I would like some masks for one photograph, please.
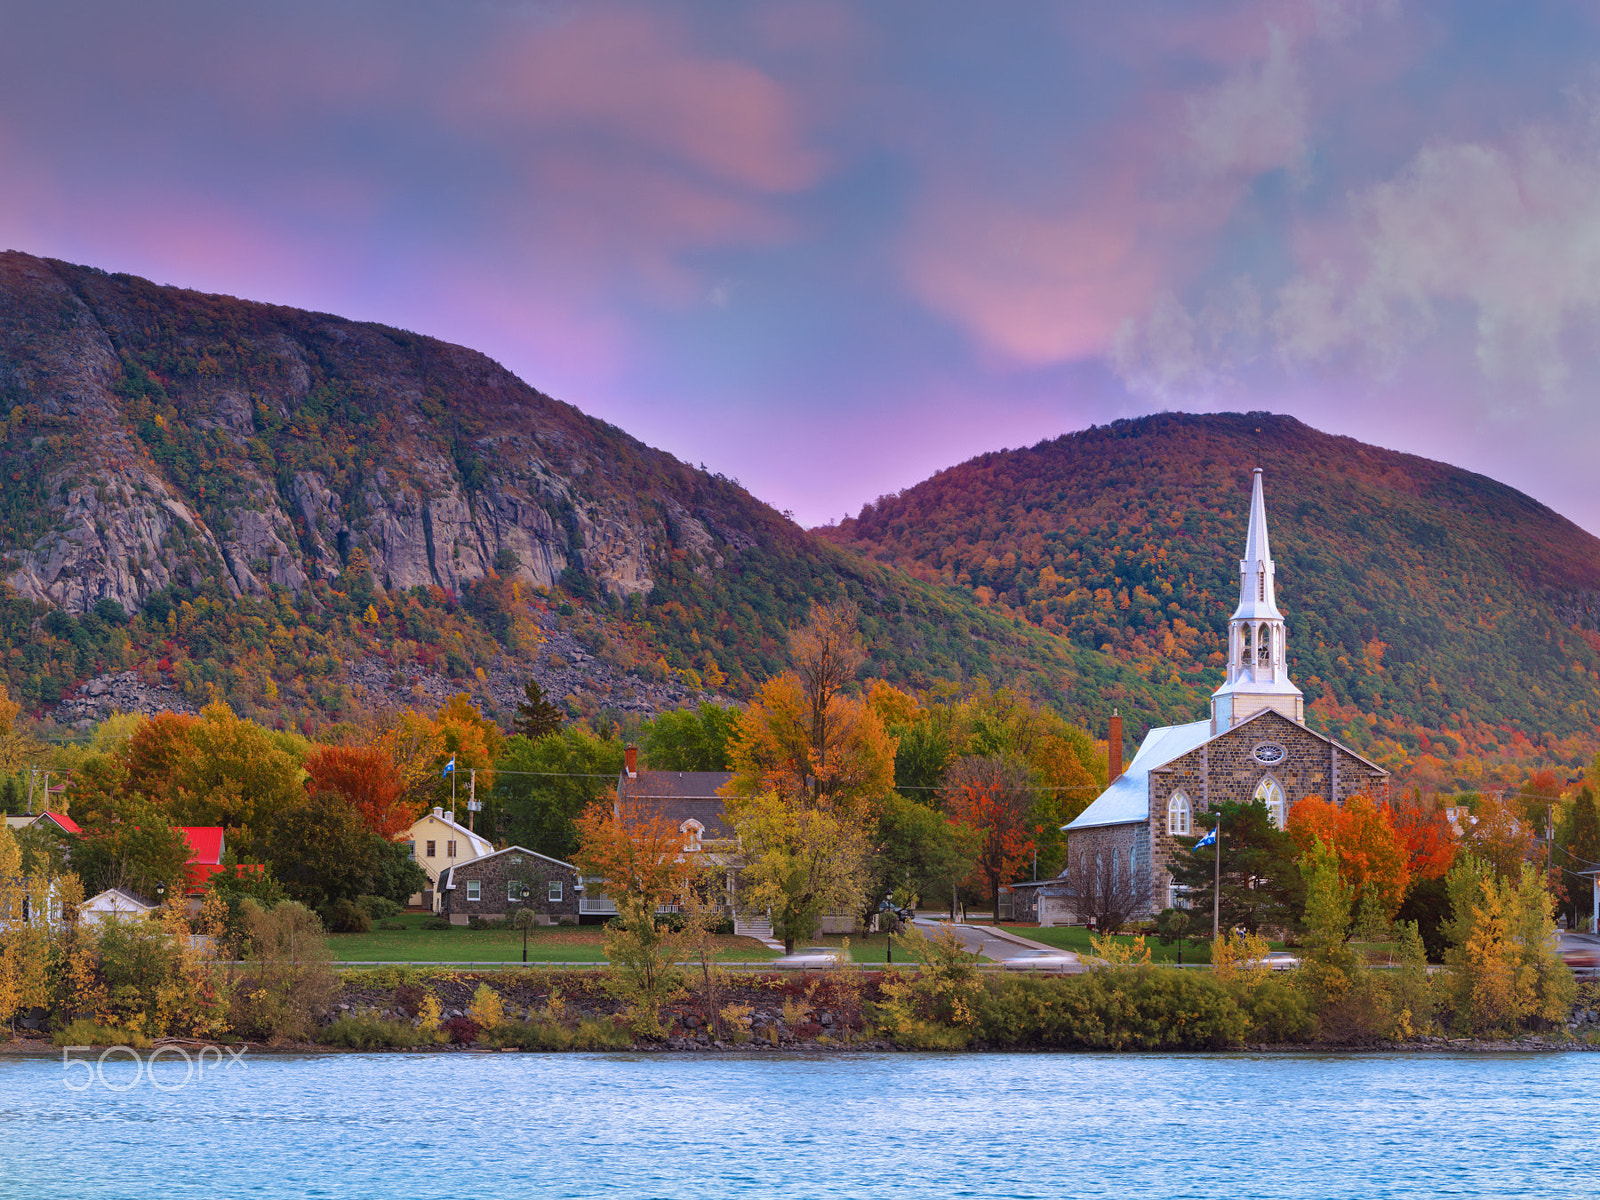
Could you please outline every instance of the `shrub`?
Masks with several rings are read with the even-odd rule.
[[[393,931],[402,932],[407,930],[409,927],[402,922],[385,920],[376,923],[375,928],[384,931]]]
[[[229,1019],[238,1034],[256,1040],[309,1038],[316,1029],[316,1016],[332,999],[339,985],[317,915],[294,901],[285,901],[266,911],[247,898],[244,910],[253,956],[234,988]]]
[[[400,1049],[411,1048],[424,1043],[425,1036],[408,1022],[399,1020],[385,1020],[369,1014],[344,1015],[319,1031],[315,1040],[322,1044],[340,1046],[355,1050]]]
[[[1235,996],[1249,1020],[1248,1040],[1257,1042],[1284,1043],[1310,1041],[1317,1033],[1318,1021],[1305,990],[1284,979],[1274,977],[1263,980]]]
[[[136,1032],[100,1024],[88,1018],[80,1018],[53,1033],[53,1043],[57,1046],[103,1046],[124,1045],[139,1049],[149,1048],[150,1039]]]
[[[504,1004],[498,992],[486,983],[480,983],[475,992],[468,1016],[483,1029],[491,1029],[505,1022]]]
[[[447,931],[453,928],[452,923],[447,919],[443,917],[435,917],[423,923],[422,929],[433,931]]]
[[[413,984],[404,984],[394,989],[393,996],[395,1004],[411,1018],[416,1018],[420,1011],[424,998],[428,993],[423,987]]]
[[[368,894],[356,897],[355,904],[367,914],[370,920],[375,922],[397,916],[402,910],[401,906],[387,897]]]
[[[1242,1043],[1251,1023],[1229,991],[1208,975],[1145,966],[1062,978],[989,978],[979,1006],[976,1023],[980,1036],[996,1045],[1033,1045],[1111,1049],[1218,1049]]]
[[[471,1045],[479,1038],[482,1028],[479,1023],[470,1017],[463,1016],[451,1019],[443,1024],[442,1029],[451,1044]]]
[[[591,1050],[624,1049],[632,1044],[628,1031],[612,1021],[586,1017],[574,1027],[561,1022],[541,1019],[530,1021],[509,1022],[482,1032],[478,1043],[489,1048],[518,1048],[526,1050]]]
[[[329,932],[341,934],[371,932],[371,919],[365,910],[349,899],[340,899],[323,906],[319,911],[324,925]]]

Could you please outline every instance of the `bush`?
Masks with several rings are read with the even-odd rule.
[[[434,917],[423,923],[422,929],[433,931],[447,931],[453,928],[452,923],[447,919],[443,917]]]
[[[369,894],[358,896],[354,903],[367,914],[370,920],[375,922],[395,917],[403,910],[399,904],[387,897]]]
[[[1234,996],[1210,975],[1147,966],[1064,978],[989,978],[978,1010],[978,1033],[995,1045],[1032,1045],[1110,1049],[1219,1049],[1243,1043],[1252,1024]]]
[[[52,1042],[57,1046],[104,1046],[125,1045],[137,1049],[149,1048],[150,1040],[139,1033],[100,1024],[88,1018],[80,1018],[54,1033]]]
[[[236,1033],[253,1040],[310,1038],[316,1030],[317,1014],[332,1001],[339,985],[318,917],[297,902],[284,901],[267,911],[248,898],[244,908],[253,956],[233,990],[229,1018]]]
[[[337,934],[366,933],[371,931],[371,919],[366,911],[349,899],[338,899],[318,910],[326,930]]]
[[[407,1021],[385,1019],[363,1014],[342,1016],[319,1031],[316,1039],[320,1044],[340,1046],[355,1050],[404,1049],[426,1044],[423,1035]]]
[[[507,1023],[481,1032],[478,1044],[492,1049],[513,1048],[542,1051],[563,1050],[607,1050],[628,1048],[632,1044],[629,1033],[614,1022],[595,1018],[584,1018],[574,1026],[555,1021],[541,1020]]]
[[[469,1017],[463,1016],[450,1019],[441,1026],[442,1030],[452,1044],[469,1045],[477,1041],[482,1031],[481,1024]]]
[[[401,932],[406,931],[409,927],[402,922],[396,921],[380,921],[376,923],[375,928],[382,931]]]
[[[1310,1041],[1318,1031],[1318,1019],[1304,990],[1281,978],[1269,977],[1237,997],[1251,1024],[1246,1038],[1254,1042],[1285,1043]]]

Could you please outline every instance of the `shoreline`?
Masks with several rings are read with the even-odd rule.
[[[452,1044],[398,1048],[354,1049],[307,1042],[272,1044],[245,1042],[213,1042],[186,1038],[158,1039],[140,1054],[176,1045],[191,1051],[211,1049],[256,1055],[295,1056],[401,1055],[410,1054],[648,1054],[681,1055],[709,1054],[763,1057],[778,1055],[900,1054],[980,1055],[1001,1054],[1174,1055],[1254,1055],[1478,1054],[1600,1053],[1600,1043],[1534,1037],[1500,1041],[1440,1036],[1400,1042],[1357,1045],[1322,1043],[1255,1043],[1215,1049],[1120,1049],[1085,1047],[1003,1046],[974,1045],[955,1049],[903,1048],[881,1038],[852,1042],[731,1043],[670,1038],[663,1042],[640,1042],[614,1049],[551,1049],[489,1048]],[[66,1049],[44,1039],[13,1038],[0,1044],[0,1058],[57,1058]],[[104,1051],[112,1047],[94,1046],[93,1051]]]

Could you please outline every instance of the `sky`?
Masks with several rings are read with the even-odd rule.
[[[229,0],[0,0],[0,245],[183,286],[377,321],[478,348],[536,387],[687,461],[728,476],[807,526],[832,521],[974,455],[1150,412],[1274,410],[1335,433],[1449,462],[1512,484],[1600,535],[1600,5],[1376,0],[1010,0],[701,0]]]

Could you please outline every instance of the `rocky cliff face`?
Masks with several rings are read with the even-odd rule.
[[[192,293],[12,252],[0,255],[0,387],[5,578],[22,595],[80,614],[107,600],[132,613],[157,590],[219,577],[234,595],[301,589],[312,579],[336,580],[363,560],[384,588],[436,586],[452,591],[492,570],[544,587],[558,582],[624,597],[651,589],[654,565],[675,551],[711,571],[724,567],[775,515],[748,499],[728,508],[730,487],[532,390],[480,354],[404,333],[326,316]],[[716,519],[695,515],[713,505]]]

